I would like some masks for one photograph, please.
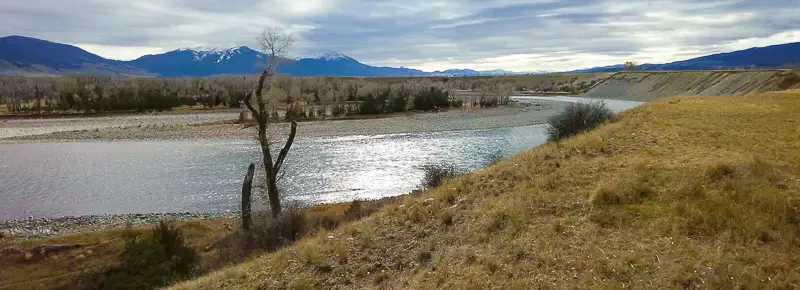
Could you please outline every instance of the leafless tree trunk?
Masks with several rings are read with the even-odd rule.
[[[293,41],[291,34],[286,34],[279,28],[266,28],[258,39],[265,53],[269,58],[254,90],[245,100],[245,104],[257,122],[258,137],[263,157],[263,163],[267,185],[267,193],[272,215],[277,216],[281,210],[280,196],[277,185],[279,172],[292,145],[296,134],[297,123],[292,119],[290,132],[286,142],[278,154],[277,159],[273,160],[267,128],[270,120],[270,114],[264,92],[264,87],[268,93],[272,85],[272,77],[277,73],[278,62],[284,59]],[[255,101],[255,106],[251,103]]]
[[[243,182],[242,191],[242,199],[241,210],[242,226],[245,231],[249,231],[251,224],[252,220],[251,215],[251,194],[252,184],[254,173],[255,167],[253,163],[251,163],[248,168],[248,171]]]

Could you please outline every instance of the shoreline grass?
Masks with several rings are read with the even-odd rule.
[[[19,288],[34,289],[80,289],[84,287],[91,287],[91,280],[105,271],[119,266],[119,257],[125,247],[124,235],[127,229],[116,227],[41,239],[0,239],[0,280],[0,289],[15,289]],[[199,254],[199,267],[211,263],[219,263],[220,249],[218,244],[233,234],[240,226],[238,219],[221,218],[218,219],[174,221],[169,223],[182,232],[187,245]],[[344,224],[364,217],[395,197],[383,199],[319,205],[313,206],[302,210],[306,218],[311,222],[325,222],[337,224]],[[77,248],[39,256],[34,249],[46,245],[81,245]],[[138,235],[150,230],[152,225],[143,225],[130,228]],[[357,204],[357,212],[354,212],[354,204]]]
[[[465,288],[794,288],[800,285],[800,120],[800,90],[733,97],[680,97],[658,100],[616,115],[614,122],[557,143],[549,143],[509,158],[487,169],[449,181],[417,197],[407,197],[390,204],[368,218],[300,240],[298,244],[172,287],[176,289],[327,288],[390,288],[394,289]]]

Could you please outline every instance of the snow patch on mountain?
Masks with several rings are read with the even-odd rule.
[[[346,55],[339,52],[333,51],[328,51],[313,57],[314,59],[330,61],[335,60],[352,60],[352,58]]]
[[[212,48],[208,48],[200,46],[195,47],[189,47],[181,48],[175,51],[187,51],[192,53],[195,61],[202,61],[207,58],[211,58],[216,59],[214,63],[218,63],[230,60],[233,56],[240,55],[245,51],[249,49],[248,47],[242,46],[226,49],[222,49],[214,47]]]
[[[218,63],[229,60],[234,56],[239,55],[243,54],[241,53],[247,48],[243,46],[232,48],[231,48],[219,53],[216,53],[219,55],[217,59],[216,63]]]

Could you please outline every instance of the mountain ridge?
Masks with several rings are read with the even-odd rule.
[[[747,49],[729,52],[719,53],[678,61],[662,64],[641,64],[636,67],[637,70],[650,71],[671,71],[706,70],[748,69],[754,66],[757,68],[789,68],[800,67],[800,42],[782,44],[759,47],[752,47]],[[626,67],[622,64],[590,68],[571,71],[568,73],[616,72],[624,71]]]
[[[158,77],[204,77],[220,75],[235,75],[258,74],[266,57],[260,52],[245,46],[226,48],[181,48],[159,54],[150,54],[128,61],[107,59],[77,47],[70,45],[17,35],[0,38],[0,75],[54,75],[89,74]],[[292,76],[381,77],[438,76],[442,77],[467,76],[492,76],[548,73],[544,72],[515,72],[498,69],[483,71],[468,69],[452,69],[430,72],[402,67],[370,66],[340,52],[328,51],[315,56],[289,59],[282,65],[281,74]],[[800,67],[800,42],[796,42],[715,54],[664,64],[641,64],[636,69],[651,71],[678,70],[714,70],[719,69]],[[619,72],[626,69],[623,64],[568,71],[563,73]]]
[[[44,75],[58,75],[66,73],[89,73],[106,74],[148,76],[152,74],[131,66],[122,61],[106,59],[74,46],[57,43],[39,39],[15,35],[0,38],[0,62],[4,63],[0,67],[0,74],[5,71],[18,72],[24,75],[29,72]]]
[[[259,64],[264,62],[265,56],[260,52],[245,46],[240,46],[229,48],[181,48],[159,54],[148,54],[129,61],[112,60],[104,58],[75,46],[22,36],[14,35],[0,38],[0,75],[46,75],[89,74],[158,77],[205,77],[219,75],[235,75],[258,74],[262,68]],[[366,65],[340,52],[330,51],[315,56],[288,60],[282,65],[281,74],[295,76],[387,77],[398,76],[471,76],[493,74],[472,70],[456,70],[431,73],[416,69],[375,66]]]

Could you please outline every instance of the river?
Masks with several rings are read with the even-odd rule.
[[[39,143],[0,145],[0,220],[33,217],[50,217],[101,214],[170,212],[214,212],[235,211],[238,207],[242,179],[249,162],[259,159],[257,144],[253,141],[144,141]],[[280,182],[286,198],[312,204],[377,198],[408,193],[419,186],[426,165],[450,164],[463,171],[472,171],[484,167],[490,154],[496,152],[508,157],[546,142],[545,125],[493,129],[440,132],[308,138],[298,139],[287,158],[284,179]],[[521,102],[534,102],[538,100],[586,101],[561,97],[514,97]],[[614,111],[628,109],[641,103],[621,101],[605,101]]]

